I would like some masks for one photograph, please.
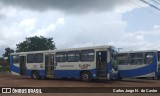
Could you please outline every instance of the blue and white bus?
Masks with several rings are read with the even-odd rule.
[[[107,80],[116,79],[117,77],[118,72],[116,70],[115,71],[113,66],[116,64],[117,60],[117,52],[114,47],[110,46],[95,46],[93,47],[77,48],[54,50],[40,51],[26,52],[12,53],[10,57],[10,65],[11,73],[17,75],[25,75],[30,76],[35,79],[44,78],[44,77],[49,78],[73,78],[80,79],[84,81],[89,81],[93,79],[105,79]]]
[[[118,67],[119,77],[122,78],[129,78],[146,77],[151,77],[155,79],[158,79],[160,74],[159,75],[160,69],[159,70],[160,66],[160,52],[156,50],[144,50],[146,51],[142,50],[144,51],[136,51],[122,52],[118,53],[118,58],[117,56],[118,62],[119,60]]]

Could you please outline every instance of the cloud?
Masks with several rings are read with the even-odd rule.
[[[32,31],[35,27],[36,23],[36,19],[34,18],[30,19],[25,19],[20,22],[20,26],[18,27],[24,28],[24,31],[28,32],[32,32]]]
[[[111,43],[112,45],[118,47],[116,48],[120,48],[124,49],[120,51],[127,51],[134,50],[132,51],[143,50],[160,50],[160,44],[159,46],[160,40],[154,41],[156,42],[148,41],[141,41],[137,40],[136,42],[125,41],[113,42]]]
[[[14,49],[16,48],[16,44],[25,40],[26,36],[27,37],[38,35],[38,36],[42,35],[46,37],[53,37],[55,42],[58,49],[63,48],[77,47],[81,47],[101,45],[112,45],[118,48],[119,47],[130,50],[138,49],[156,49],[160,48],[159,44],[160,44],[159,38],[160,34],[160,25],[158,24],[153,26],[152,30],[144,31],[144,30],[133,32],[131,29],[131,32],[126,32],[126,28],[128,27],[128,22],[123,20],[123,13],[132,10],[137,7],[133,4],[131,4],[130,0],[0,0],[0,13],[8,18],[1,20],[0,27],[1,25],[0,34],[1,32],[0,39],[0,48],[10,47]],[[4,53],[2,48],[0,54]],[[72,15],[67,15],[70,14]]]
[[[79,47],[91,46],[102,45],[112,45],[116,47],[119,47],[130,50],[139,49],[149,49],[153,48],[155,49],[158,47],[153,46],[153,41],[157,42],[156,44],[160,43],[160,42],[156,41],[159,40],[160,33],[159,28],[160,28],[158,24],[153,26],[152,30],[147,31],[127,32],[126,31],[127,26],[127,22],[122,20],[122,15],[118,13],[112,12],[103,12],[98,14],[94,13],[90,13],[81,15],[80,16],[70,15],[65,15],[58,12],[54,13],[54,15],[52,11],[43,12],[43,13],[28,11],[19,11],[17,17],[15,17],[9,18],[12,20],[4,20],[5,23],[2,22],[0,25],[1,27],[0,45],[6,46],[10,46],[11,48],[15,48],[18,43],[23,41],[27,37],[38,35],[38,36],[42,35],[46,37],[53,37],[55,42],[58,49],[62,48]],[[25,12],[25,15],[22,19],[21,17]],[[152,36],[155,40],[151,39]],[[9,37],[12,36],[12,38]]]
[[[22,11],[18,11],[17,17],[13,17],[9,18],[11,20],[5,19],[1,24],[0,22],[1,29],[1,33],[0,40],[1,40],[5,41],[8,46],[12,46],[12,48],[15,48],[17,43],[22,42],[27,37],[37,35],[42,35],[46,37],[53,37],[56,43],[57,48],[68,48],[73,46],[74,47],[82,44],[87,45],[96,44],[94,45],[101,44],[106,44],[111,41],[117,41],[118,35],[118,34],[122,34],[126,26],[126,21],[125,23],[122,19],[121,21],[121,15],[117,13],[112,13],[110,12],[97,14],[95,13],[91,13],[78,16],[72,15],[66,15],[64,16],[63,14],[56,12],[53,16],[53,11],[42,12],[44,13],[32,12],[28,12],[28,10],[26,15],[25,13],[27,12]],[[24,16],[22,19],[22,14],[24,14]],[[9,37],[12,35],[12,38]]]
[[[1,9],[0,11],[0,20],[6,18],[6,15],[2,13]]]
[[[65,20],[65,24],[58,27],[52,32],[48,35],[51,36],[53,36],[57,46],[57,48],[66,48],[82,46],[97,45],[106,44],[111,41],[118,41],[117,37],[118,38],[122,38],[118,36],[120,35],[118,34],[123,34],[124,30],[127,27],[126,22],[125,22],[121,20],[121,16],[120,14],[112,13],[108,12],[110,13],[101,13],[97,14],[93,13],[88,14],[79,16],[66,16],[64,20]]]
[[[153,27],[155,31],[156,31],[160,30],[160,25],[154,25]]]
[[[0,19],[4,19],[6,16],[2,14],[0,14]]]
[[[108,43],[114,46],[116,46],[120,48],[123,48],[123,51],[134,50],[160,50],[160,42],[159,38],[160,34],[160,27],[159,27],[160,25],[153,25],[152,30],[144,31],[131,32],[124,32],[124,34],[120,36],[122,36],[122,38],[120,38],[118,42],[115,42],[115,41]]]
[[[18,14],[16,14],[17,12],[18,11],[14,8],[10,6],[7,7],[2,5],[1,3],[0,6],[0,17],[4,17],[2,18],[7,17],[14,17]],[[3,7],[2,8],[2,6],[3,6]]]
[[[35,30],[35,32],[29,35],[32,36],[36,36],[34,35],[39,36],[48,36],[46,35],[50,36],[52,33],[53,35],[53,33],[56,29],[57,27],[64,24],[65,22],[64,18],[60,17],[62,18],[58,18],[56,22],[52,22],[46,26],[42,28],[40,27],[39,29]]]
[[[129,2],[129,0],[0,0],[1,3],[6,6],[11,6],[18,7],[26,9],[36,10],[40,11],[49,10],[55,10],[62,11],[66,13],[79,13],[96,12],[101,12],[110,10],[114,10],[115,7],[120,6],[125,6],[125,5],[127,6]],[[130,9],[129,6],[128,9]]]

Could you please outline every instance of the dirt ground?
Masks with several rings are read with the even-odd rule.
[[[46,80],[36,80],[29,78],[31,77],[21,76],[16,76],[8,74],[6,75],[0,75],[0,87],[40,87],[38,88],[47,87],[112,87],[147,87],[160,87],[160,80],[142,79],[126,79],[119,81],[97,81],[87,82],[83,82],[79,80],[72,80],[64,79],[52,80],[54,79]],[[160,93],[51,93],[33,94],[4,94],[0,93],[0,96],[52,96],[67,96],[65,95],[72,96],[111,96],[109,95],[114,96],[160,96]]]

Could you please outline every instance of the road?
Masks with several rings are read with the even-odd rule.
[[[105,81],[101,80],[99,81],[85,82],[78,80],[59,79],[57,80],[49,79],[51,80],[36,80],[29,78],[31,77],[21,76],[15,76],[8,74],[6,75],[0,75],[0,87],[40,87],[38,88],[47,87],[106,87],[104,88],[113,87],[147,87],[160,87],[160,80],[142,79],[127,79],[119,81]],[[139,93],[104,93],[44,93],[42,94],[0,94],[0,96],[52,96],[50,95],[55,96],[67,96],[65,95],[74,96],[108,96],[108,95],[115,96],[142,96],[140,95],[147,96],[160,96],[160,93],[143,93],[145,94]]]

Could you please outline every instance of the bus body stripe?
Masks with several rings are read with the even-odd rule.
[[[12,72],[14,72],[20,74],[20,67],[18,67],[13,64],[11,64],[10,68]],[[26,69],[25,75],[27,76],[31,76],[31,72],[34,70]],[[40,76],[45,76],[45,70],[38,70]]]
[[[126,70],[128,69],[124,70],[118,70],[119,74],[120,72],[120,76],[121,78],[130,77],[134,77],[138,76],[136,77],[140,76],[155,72],[154,76],[153,77],[156,75],[157,71],[157,60],[156,55],[158,54],[154,53],[153,63],[149,64],[146,66],[146,65],[142,67],[134,69],[130,69]]]
[[[66,77],[75,78],[79,79],[80,77],[80,73],[84,70],[54,70],[54,76],[55,78],[59,78]],[[92,69],[88,70],[85,71],[89,71],[91,74],[93,79],[94,78],[95,80],[96,76],[97,75],[94,76],[93,74],[96,74],[96,69]]]
[[[140,68],[129,70],[119,70],[120,76],[120,77],[124,78],[125,77],[131,77],[144,75],[150,73],[155,72],[156,68],[155,65],[151,64],[147,65],[149,66],[145,66]]]

